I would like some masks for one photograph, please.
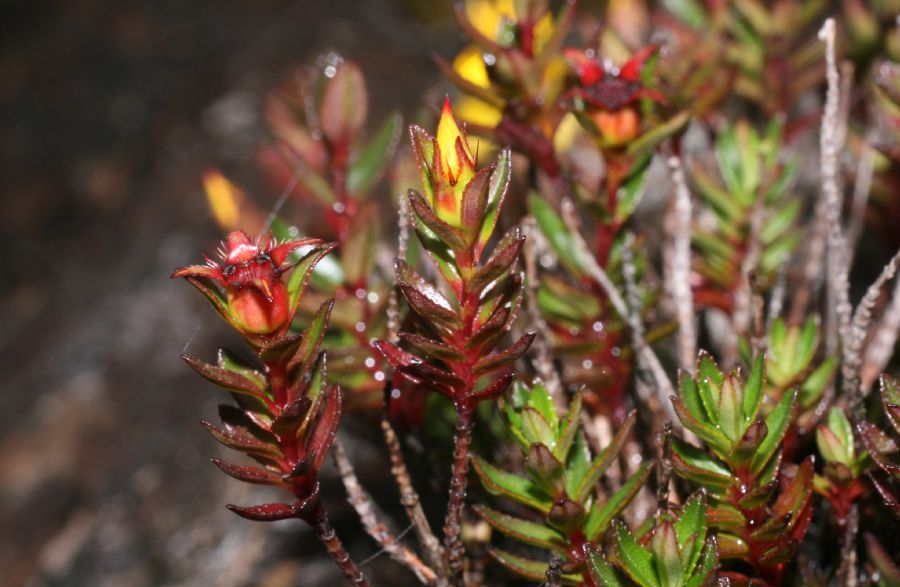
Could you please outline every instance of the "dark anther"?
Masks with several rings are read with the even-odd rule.
[[[236,269],[237,268],[233,265],[226,265],[223,270],[222,272],[225,277],[229,277],[235,273]]]
[[[256,262],[260,264],[269,263],[273,263],[272,259],[268,254],[264,253],[260,253],[256,258]]]

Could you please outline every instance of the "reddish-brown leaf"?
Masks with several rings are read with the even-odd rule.
[[[523,355],[530,347],[537,333],[532,331],[523,335],[504,351],[483,357],[476,363],[473,369],[473,374],[477,375],[481,375],[500,368],[513,362]]]
[[[213,457],[211,461],[223,471],[230,476],[242,481],[254,484],[281,486],[285,484],[281,476],[261,468],[248,466],[235,465]]]

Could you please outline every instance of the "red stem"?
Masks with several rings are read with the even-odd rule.
[[[469,462],[469,451],[472,437],[473,419],[473,407],[467,402],[457,405],[452,469],[449,492],[447,513],[444,526],[445,544],[447,548],[449,566],[454,582],[459,585],[463,585],[463,574],[465,559],[465,550],[462,538],[461,519],[465,500]]]
[[[330,523],[324,509],[318,503],[307,519],[308,523],[314,528],[317,536],[325,546],[328,552],[345,576],[350,584],[359,587],[369,587],[369,582],[350,557]]]

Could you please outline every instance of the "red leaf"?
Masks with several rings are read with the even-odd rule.
[[[283,436],[292,436],[303,421],[312,403],[308,396],[303,396],[292,400],[273,421],[271,425],[271,430],[276,434]]]
[[[282,503],[270,503],[262,505],[243,507],[230,504],[226,506],[229,510],[246,519],[257,521],[275,521],[298,517],[293,507]]]
[[[285,484],[281,477],[269,471],[255,467],[235,465],[213,457],[210,461],[217,466],[228,475],[237,479],[250,483],[257,484],[281,486]]]
[[[207,363],[193,357],[186,355],[182,355],[182,359],[191,367],[208,380],[220,386],[235,392],[248,394],[261,399],[265,399],[265,390],[256,383],[230,370]]]
[[[341,416],[341,391],[335,384],[325,391],[325,405],[323,411],[318,417],[315,427],[307,443],[307,450],[311,456],[309,467],[314,476],[317,473],[333,441],[339,425]]]
[[[310,245],[327,245],[321,239],[311,238],[305,238],[285,242],[270,249],[268,253],[275,266],[281,268],[282,264],[286,261],[289,255],[298,249]]]
[[[481,358],[475,365],[473,369],[473,375],[480,375],[495,370],[511,363],[523,355],[530,347],[536,335],[536,332],[528,332],[522,336],[509,347],[501,352],[492,354]]]
[[[474,294],[478,294],[486,287],[495,281],[512,268],[519,255],[526,238],[520,235],[520,230],[516,227],[506,234],[497,245],[493,254],[485,265],[479,269],[470,281],[467,289]]]
[[[463,228],[470,234],[476,232],[481,226],[488,197],[490,178],[497,165],[491,165],[478,171],[466,186],[463,192],[461,218]]]
[[[512,383],[516,375],[510,373],[501,377],[480,392],[474,395],[472,399],[476,403],[487,400],[492,400],[496,399],[506,392],[506,391]]]
[[[412,333],[401,332],[398,337],[405,343],[420,351],[429,357],[434,357],[446,361],[461,361],[464,357],[463,353],[456,349],[442,342]]]
[[[499,307],[484,324],[479,327],[466,344],[467,348],[474,349],[483,346],[485,351],[489,351],[492,346],[489,342],[495,343],[498,335],[502,335],[510,318],[511,312],[508,307]]]
[[[255,437],[248,430],[241,428],[234,428],[230,427],[224,430],[205,420],[201,420],[201,424],[207,429],[214,438],[222,444],[228,447],[245,453],[264,456],[273,461],[279,461],[282,456],[278,446],[267,443]]]
[[[455,252],[464,251],[467,247],[464,241],[462,233],[457,229],[437,217],[430,205],[414,190],[409,190],[408,197],[411,208],[418,220],[437,235],[439,239]]]

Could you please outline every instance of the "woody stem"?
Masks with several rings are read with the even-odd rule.
[[[369,587],[369,583],[356,564],[350,557],[331,525],[324,508],[318,503],[307,519],[317,536],[326,548],[329,554],[343,573],[350,584],[356,587]]]
[[[472,439],[473,417],[473,410],[471,405],[466,403],[457,406],[457,412],[454,441],[453,462],[450,484],[447,513],[444,526],[444,540],[448,555],[448,561],[453,584],[462,586],[465,558],[465,550],[462,538],[461,521],[465,500],[469,462],[469,451]]]

